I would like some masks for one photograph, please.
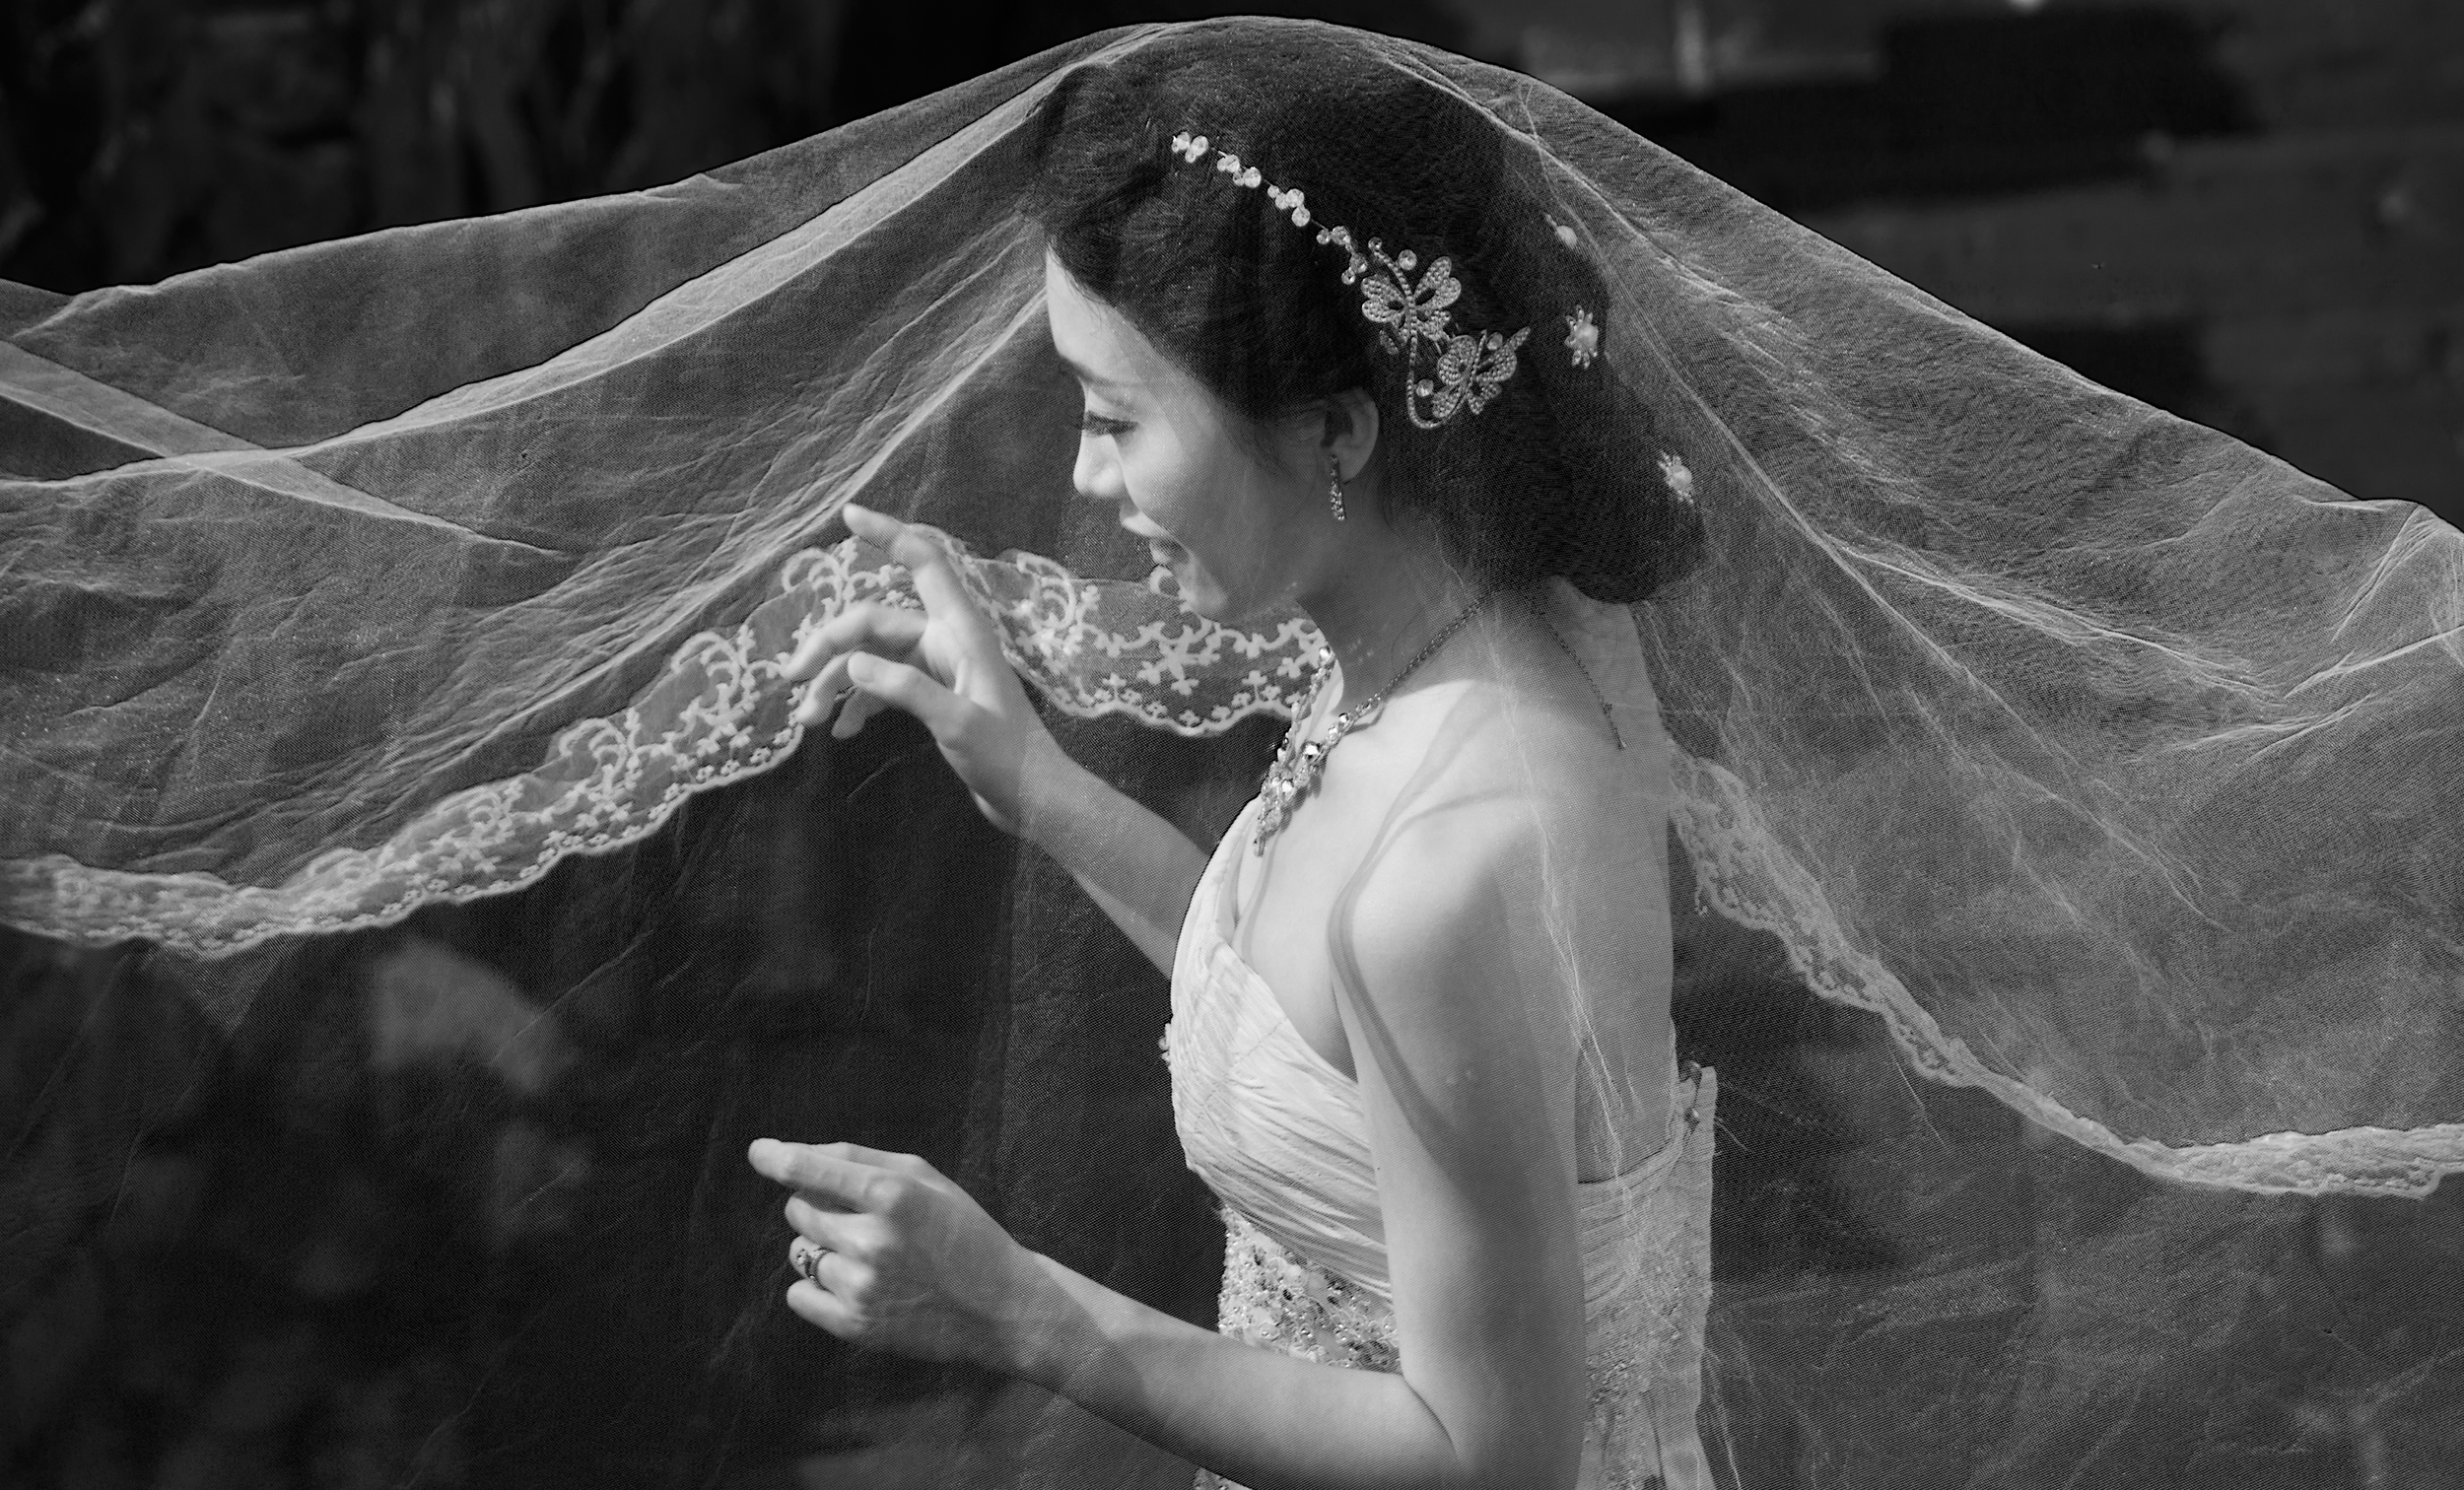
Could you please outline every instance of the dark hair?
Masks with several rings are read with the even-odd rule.
[[[1207,38],[1070,73],[1042,107],[1032,211],[1061,267],[1253,425],[1352,387],[1378,402],[1390,504],[1428,516],[1456,561],[1497,584],[1562,575],[1595,600],[1639,601],[1694,566],[1704,542],[1700,515],[1672,495],[1653,414],[1605,359],[1578,369],[1561,341],[1578,306],[1600,318],[1604,354],[1614,335],[1607,287],[1589,255],[1561,240],[1553,202],[1531,168],[1509,159],[1504,128],[1463,100],[1321,31],[1285,38]],[[1463,288],[1451,311],[1456,328],[1506,333],[1529,326],[1517,371],[1486,407],[1422,430],[1406,416],[1405,358],[1381,348],[1381,328],[1363,316],[1360,289],[1343,282],[1344,250],[1318,242],[1316,228],[1333,223],[1429,263],[1446,256]],[[1209,158],[1192,166],[1170,149],[1178,133],[1201,134],[1282,188],[1303,190],[1314,227],[1295,227],[1263,190],[1234,187]]]

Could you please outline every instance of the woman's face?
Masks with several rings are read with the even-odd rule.
[[[1310,503],[1297,473],[1266,462],[1238,439],[1238,418],[1111,306],[1089,296],[1047,254],[1046,275],[1050,327],[1055,346],[1082,386],[1085,407],[1073,484],[1084,497],[1114,507],[1124,528],[1147,540],[1156,562],[1170,570],[1184,603],[1202,616],[1232,622],[1292,601],[1299,584],[1298,561],[1311,547],[1306,525]]]

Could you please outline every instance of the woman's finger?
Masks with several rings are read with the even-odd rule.
[[[828,1151],[855,1162],[920,1178],[938,1178],[938,1172],[921,1156],[905,1152],[880,1150],[852,1142],[840,1141],[826,1146]]]
[[[787,1259],[790,1270],[827,1292],[860,1305],[866,1301],[878,1282],[878,1270],[865,1259],[799,1237],[787,1244]]]
[[[850,657],[867,653],[901,659],[914,655],[927,619],[914,610],[867,605],[831,620],[803,642],[781,671],[789,682],[810,680],[792,715],[793,723],[807,727],[818,726],[855,692],[846,670]],[[850,724],[835,732],[840,739],[850,737],[873,711],[867,708]]]
[[[846,1159],[819,1147],[763,1138],[755,1141],[748,1150],[748,1159],[757,1172],[779,1184],[807,1194],[808,1199],[859,1211],[882,1176],[881,1170]]]
[[[831,661],[807,686],[794,711],[793,722],[808,727],[816,726],[832,716],[833,711],[863,697],[856,688],[847,674],[847,660],[857,653],[848,653]]]
[[[813,724],[828,716],[832,708],[848,701],[855,691],[847,670],[850,660],[856,655],[881,654],[869,648],[852,648],[831,657],[812,678],[796,715],[798,722]]]
[[[904,532],[893,547],[894,557],[909,570],[915,586],[930,617],[941,621],[981,620],[973,601],[959,581],[945,550],[939,544],[911,529]]]
[[[841,507],[840,515],[856,537],[878,548],[888,550],[907,526],[900,519],[849,501]]]
[[[894,559],[908,570],[928,616],[934,621],[962,625],[988,636],[991,630],[957,576],[945,549],[915,527],[852,504],[843,508],[852,529],[864,539],[888,550]]]
[[[790,1309],[802,1319],[842,1339],[855,1339],[861,1334],[861,1317],[847,1301],[799,1276],[787,1291],[787,1301]]]
[[[783,676],[791,681],[802,681],[824,670],[841,655],[861,649],[901,655],[914,649],[928,619],[913,609],[868,603],[852,607],[817,628],[799,644],[783,668]]]
[[[858,1212],[835,1208],[830,1204],[816,1204],[811,1192],[797,1191],[789,1195],[784,1210],[791,1228],[810,1243],[829,1253],[854,1256],[870,1256],[877,1225]]]
[[[792,713],[792,723],[808,728],[815,727],[830,719],[835,711],[844,715],[846,706],[862,697],[843,676],[819,681],[808,689]],[[833,729],[838,738],[846,738],[853,730]]]
[[[848,677],[862,693],[916,716],[938,737],[955,731],[962,724],[967,702],[920,669],[867,654],[857,654],[849,658]]]
[[[842,740],[854,738],[873,717],[889,707],[878,699],[859,690],[854,690],[851,684],[851,691],[847,694],[831,731],[833,738]]]

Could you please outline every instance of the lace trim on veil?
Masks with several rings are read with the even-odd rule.
[[[917,604],[903,568],[852,539],[791,557],[778,590],[732,631],[696,634],[675,652],[662,676],[619,714],[583,720],[561,733],[536,770],[445,796],[381,845],[326,851],[278,886],[238,885],[206,873],[150,874],[92,867],[62,855],[0,862],[0,919],[41,935],[93,946],[142,938],[193,956],[225,956],[281,936],[340,933],[397,922],[428,903],[458,903],[524,889],[571,854],[614,851],[657,832],[687,797],[773,767],[798,744],[794,690],[779,674],[802,638],[853,603]],[[2464,1169],[2464,1123],[2269,1133],[2230,1143],[2176,1146],[2119,1135],[1989,1066],[1942,1030],[1886,966],[1853,946],[1818,887],[1762,820],[1743,780],[1671,743],[1676,831],[1693,862],[1699,896],[1728,919],[1780,936],[1795,972],[1821,997],[1877,1013],[1923,1072],[1949,1084],[1981,1086],[2046,1127],[2159,1178],[2268,1191],[2427,1195],[2445,1169]],[[1192,738],[1216,734],[1255,714],[1287,715],[1302,691],[1318,633],[1297,617],[1260,634],[1196,618],[1149,582],[1082,578],[1049,558],[1014,552],[990,560],[937,533],[976,602],[998,623],[1008,657],[1055,708],[1080,717],[1118,715]]]
[[[1818,884],[1782,849],[1744,782],[1723,767],[1672,746],[1675,796],[1672,823],[1692,862],[1699,896],[1731,921],[1778,935],[1794,972],[1821,998],[1876,1013],[1922,1073],[1947,1085],[1981,1087],[2045,1128],[2160,1179],[2269,1192],[2330,1192],[2421,1196],[2435,1188],[2442,1171],[2464,1165],[2464,1123],[2410,1128],[2351,1127],[2321,1133],[2274,1132],[2231,1143],[2171,1146],[2148,1139],[2127,1140],[2024,1083],[1991,1069],[1965,1043],[1946,1033],[1886,965],[1852,945]]]
[[[157,874],[90,867],[64,855],[0,862],[0,917],[35,933],[94,946],[144,938],[195,956],[226,956],[278,937],[335,933],[391,924],[430,903],[458,903],[526,888],[571,854],[615,851],[657,832],[687,797],[772,768],[796,747],[802,731],[789,721],[800,691],[782,680],[782,667],[810,632],[858,602],[919,605],[904,568],[854,539],[793,555],[783,569],[779,590],[732,631],[696,634],[670,659],[661,677],[619,714],[582,720],[561,732],[536,770],[445,796],[381,845],[326,851],[277,886],[239,885],[204,872]],[[1289,711],[1319,641],[1315,629],[1296,617],[1259,635],[1194,617],[1151,583],[1081,578],[1050,559],[1018,552],[988,560],[931,529],[980,607],[998,622],[1008,657],[1056,709],[1083,717],[1121,715],[1188,737],[1219,733],[1253,714]]]

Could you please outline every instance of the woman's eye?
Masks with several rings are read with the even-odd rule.
[[[1079,423],[1081,433],[1098,438],[1119,436],[1128,432],[1134,427],[1130,422],[1106,417],[1090,410],[1082,413]]]

